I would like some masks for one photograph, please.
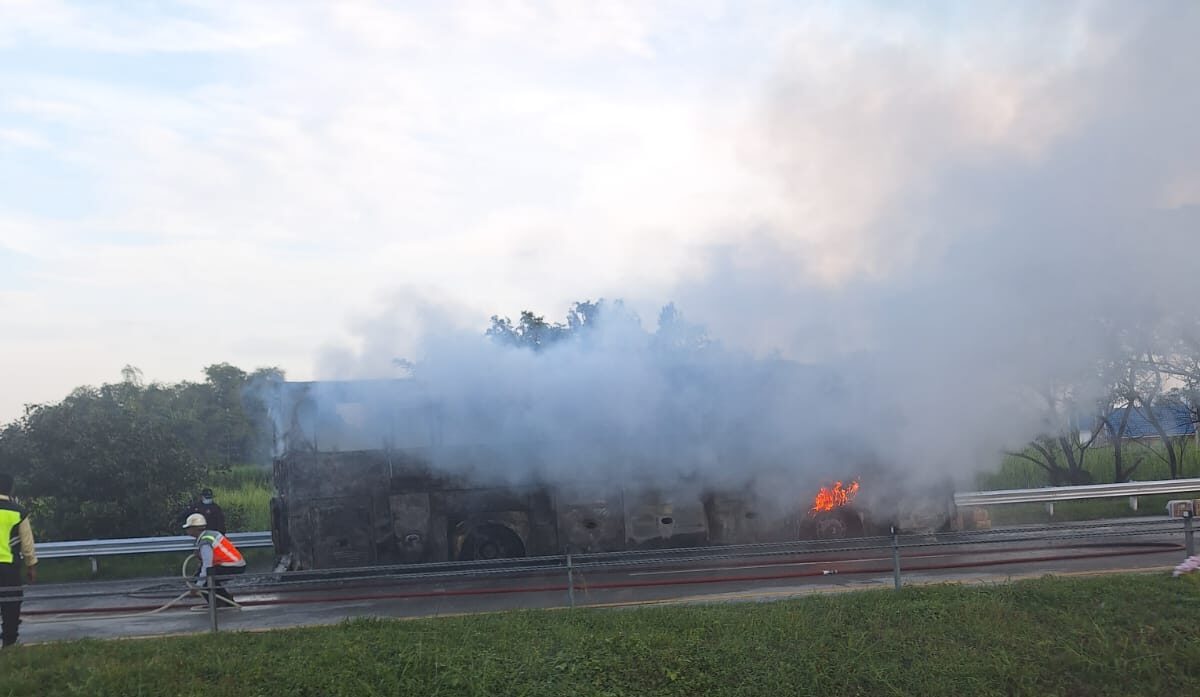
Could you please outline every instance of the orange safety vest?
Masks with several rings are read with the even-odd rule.
[[[197,547],[205,543],[211,544],[213,551],[213,566],[239,566],[244,565],[244,558],[240,552],[226,536],[214,530],[205,530],[197,539]]]

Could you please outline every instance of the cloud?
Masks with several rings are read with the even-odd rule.
[[[3,43],[15,57],[28,50],[55,56],[56,61],[13,61],[0,75],[6,96],[0,106],[4,130],[46,142],[33,171],[67,169],[79,182],[60,192],[64,208],[80,209],[70,221],[48,220],[19,200],[0,200],[0,230],[29,254],[37,270],[28,286],[52,307],[43,323],[84,322],[76,298],[108,294],[108,316],[120,321],[135,307],[143,319],[185,339],[150,360],[140,341],[114,331],[83,372],[98,381],[132,360],[165,379],[191,374],[221,349],[213,334],[270,335],[278,318],[310,317],[308,344],[282,354],[295,375],[305,376],[314,347],[345,335],[344,319],[398,282],[419,284],[469,303],[485,318],[499,304],[560,306],[572,297],[666,278],[687,265],[687,228],[704,219],[704,199],[715,191],[734,200],[720,173],[734,169],[729,153],[703,147],[723,138],[693,97],[662,88],[642,39],[663,29],[620,10],[607,19],[581,21],[567,9],[518,12],[492,27],[471,7],[409,14],[371,3],[321,5],[278,3],[209,11],[189,7],[166,23],[161,13],[68,4],[9,7]],[[206,55],[198,78],[172,84],[142,70],[166,54]],[[78,379],[44,366],[44,387],[13,400],[41,400],[62,394]],[[226,308],[235,303],[264,308],[265,324],[231,324]],[[103,70],[111,53],[139,55],[143,61]],[[608,74],[609,51],[623,56],[617,74]],[[27,178],[29,170],[12,165],[4,176]],[[652,72],[631,77],[624,72],[640,65]],[[8,342],[24,341],[11,323]],[[576,79],[576,70],[592,71],[594,79]],[[220,358],[251,360],[244,352]]]
[[[184,2],[171,4],[85,3],[65,2],[61,0],[5,0],[0,6],[0,48],[29,45],[90,52],[128,54],[188,52],[244,51],[296,40],[297,34],[287,16],[278,12],[264,13],[242,3],[227,3],[219,8]]]

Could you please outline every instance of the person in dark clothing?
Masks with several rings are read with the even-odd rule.
[[[225,516],[220,506],[215,503],[212,488],[205,488],[201,493],[201,499],[179,516],[181,524],[189,515],[198,513],[204,516],[209,530],[215,530],[223,534],[227,533]]]
[[[26,512],[12,498],[13,476],[0,472],[0,621],[2,625],[0,632],[3,647],[9,647],[17,643],[22,597],[21,565],[24,564],[29,583],[35,583],[37,560],[31,526]],[[14,548],[14,544],[19,545],[19,554]]]

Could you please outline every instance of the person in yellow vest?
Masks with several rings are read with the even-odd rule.
[[[237,607],[232,596],[222,582],[220,577],[244,573],[245,569],[245,559],[229,538],[217,531],[207,529],[208,523],[204,515],[197,513],[189,515],[183,526],[187,534],[195,538],[197,542],[196,555],[200,561],[200,567],[195,578],[197,585],[206,586],[210,574],[213,578],[217,597],[227,601],[217,607],[228,608]],[[207,593],[202,591],[200,595],[208,602]]]
[[[37,560],[31,526],[27,514],[12,498],[14,479],[10,474],[0,472],[0,614],[2,646],[9,647],[17,642],[23,593],[21,589],[21,566],[23,561],[29,583],[35,583]],[[19,545],[19,554],[14,553],[14,544]]]

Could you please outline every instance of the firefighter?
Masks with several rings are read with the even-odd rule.
[[[201,493],[200,500],[194,503],[177,519],[183,521],[188,515],[196,513],[203,515],[208,523],[208,528],[224,534],[227,532],[224,512],[219,505],[215,503],[212,488],[204,488]]]
[[[219,607],[228,608],[237,607],[232,596],[222,582],[221,577],[245,573],[245,560],[229,538],[218,531],[208,529],[208,523],[203,514],[195,513],[189,515],[183,526],[187,534],[197,540],[196,555],[200,562],[200,567],[195,578],[196,584],[202,586],[207,584],[209,575],[213,578],[217,596],[226,602]],[[208,603],[208,594],[204,591],[198,592]]]
[[[22,597],[20,567],[24,562],[28,582],[36,582],[36,568],[37,560],[31,526],[26,513],[11,497],[14,483],[13,477],[6,473],[0,473],[0,620],[2,624],[2,647],[8,647],[17,643]],[[20,555],[14,553],[14,542],[19,543]]]

